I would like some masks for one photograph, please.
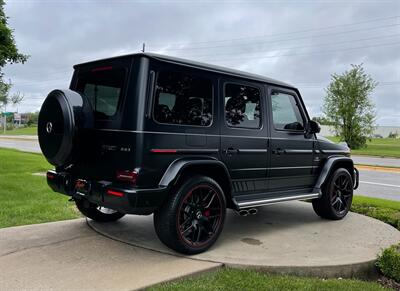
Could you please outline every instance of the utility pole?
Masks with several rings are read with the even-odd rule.
[[[142,47],[142,51],[144,54],[145,50],[145,43],[143,43]]]

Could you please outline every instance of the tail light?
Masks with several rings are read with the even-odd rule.
[[[117,171],[116,178],[119,181],[127,182],[131,184],[136,184],[138,173],[136,170],[120,170],[122,171]]]
[[[47,179],[52,180],[56,177],[55,176],[53,173],[47,172],[46,177],[47,175]]]
[[[112,196],[123,197],[124,195],[124,193],[122,192],[111,190],[109,190],[108,189],[107,194]]]

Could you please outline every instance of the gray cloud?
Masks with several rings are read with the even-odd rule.
[[[339,73],[350,68],[350,64],[364,63],[367,72],[380,83],[372,96],[378,110],[378,123],[382,125],[400,125],[400,18],[389,18],[400,14],[400,1],[394,1],[231,1],[217,2],[211,1],[87,1],[15,1],[7,1],[6,12],[15,31],[16,40],[21,51],[32,56],[25,65],[13,65],[6,68],[6,76],[12,79],[15,90],[25,94],[25,101],[19,107],[20,111],[38,110],[46,94],[52,89],[68,87],[73,65],[80,62],[139,51],[142,42],[146,42],[147,48],[152,51],[213,63],[261,74],[291,83],[299,88],[312,116],[319,115],[326,87],[332,73]],[[376,18],[380,21],[366,23]]]

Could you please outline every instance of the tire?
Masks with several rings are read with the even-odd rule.
[[[161,208],[154,213],[154,226],[158,237],[168,247],[178,252],[191,255],[203,252],[212,246],[218,238],[223,228],[226,214],[226,201],[223,191],[216,181],[206,176],[195,175],[190,177],[176,188],[178,189],[172,191],[171,195]]]
[[[38,134],[39,144],[42,151],[49,163],[59,167],[68,165],[74,161],[80,151],[79,146],[85,144],[85,135],[82,134],[82,129],[91,128],[94,122],[93,111],[89,102],[85,96],[71,90],[55,90],[49,93],[42,106],[39,114],[38,123]]]
[[[323,218],[333,220],[339,220],[345,217],[349,211],[351,207],[353,195],[353,181],[352,177],[348,171],[343,168],[339,168],[332,174],[322,190],[322,195],[320,198],[312,200],[313,208],[317,215]]]
[[[95,221],[100,222],[111,222],[116,221],[123,217],[125,214],[106,208],[100,207],[84,199],[80,199],[82,200],[75,200],[76,205],[79,211],[85,216]]]

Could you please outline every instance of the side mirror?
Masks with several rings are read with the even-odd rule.
[[[319,124],[318,123],[318,122],[311,120],[308,123],[308,133],[312,134],[317,133],[319,133],[321,129]]]

